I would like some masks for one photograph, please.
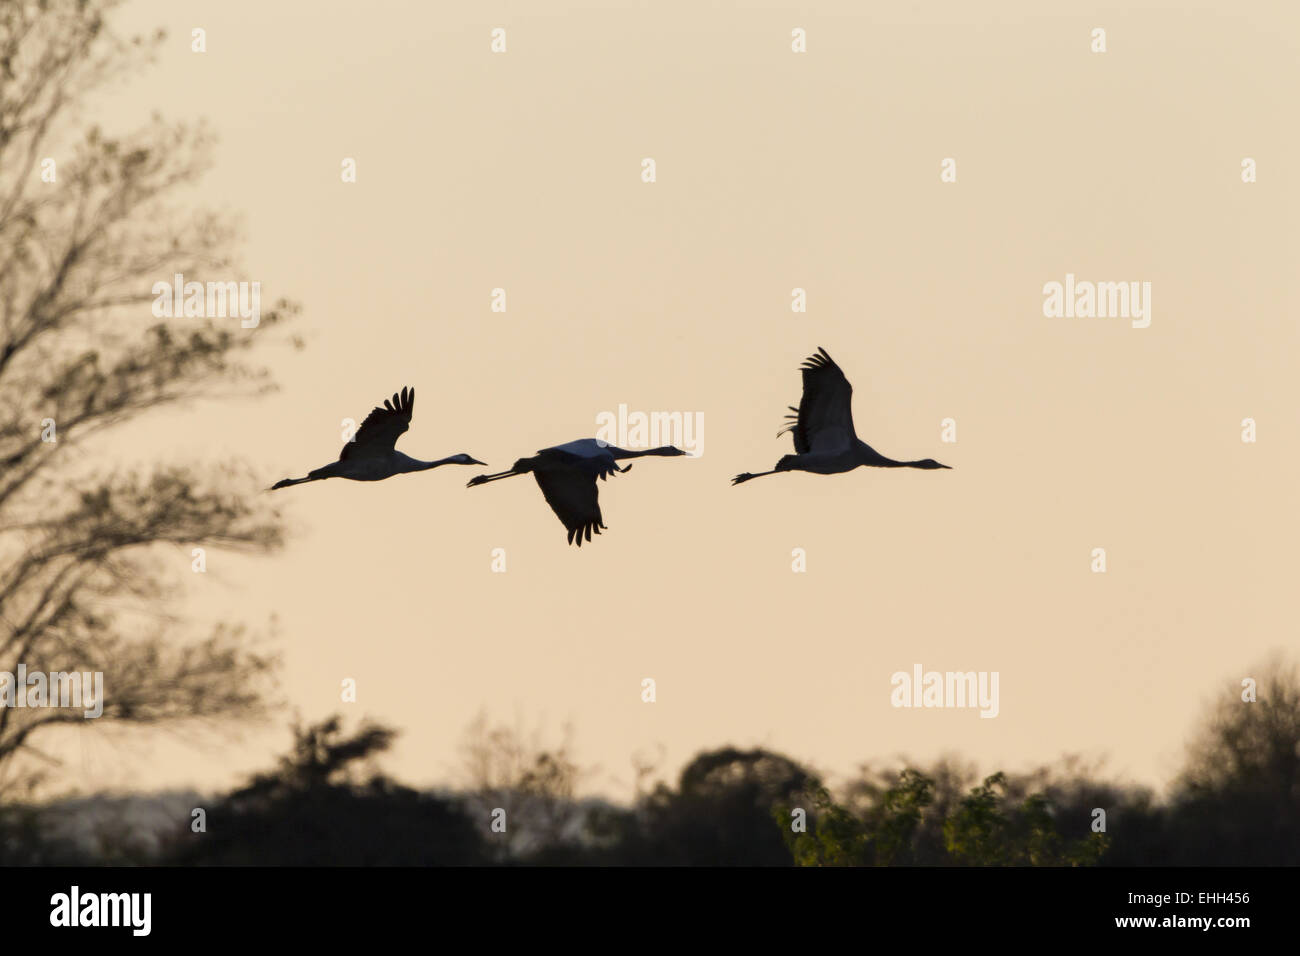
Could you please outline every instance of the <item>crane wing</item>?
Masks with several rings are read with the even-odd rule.
[[[593,531],[598,535],[604,526],[598,502],[598,493],[595,474],[578,468],[565,467],[534,470],[534,477],[548,504],[567,530],[569,543],[581,546],[584,539],[590,542]]]
[[[403,388],[400,393],[395,393],[391,399],[386,399],[383,407],[373,408],[356,433],[352,441],[344,445],[339,457],[340,461],[355,459],[387,456],[392,452],[399,437],[408,430],[413,411],[414,388]]]
[[[796,453],[832,453],[848,448],[856,437],[851,414],[852,387],[838,366],[820,346],[818,352],[807,359],[801,367],[803,382],[803,392],[799,408],[790,407],[793,414],[786,416],[787,423],[777,435],[792,432]]]
[[[537,456],[547,462],[574,469],[591,476],[605,480],[610,475],[628,470],[631,466],[620,468],[609,446],[601,446],[593,439],[584,439],[540,450]]]

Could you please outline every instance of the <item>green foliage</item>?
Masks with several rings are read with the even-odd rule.
[[[876,864],[889,865],[907,861],[910,848],[921,823],[925,811],[934,801],[935,783],[919,771],[909,768],[900,772],[898,784],[885,792],[875,827],[876,837]]]
[[[783,829],[785,841],[795,865],[802,866],[849,866],[860,865],[866,856],[869,836],[863,822],[835,803],[826,787],[818,787],[813,793],[812,802],[816,817],[810,820],[807,833],[795,832],[792,828],[792,818],[796,808],[781,805],[773,810],[773,816],[778,826]]]
[[[856,814],[835,802],[824,786],[816,790],[807,834],[792,832],[788,824],[793,807],[783,806],[776,809],[772,816],[786,832],[786,843],[794,863],[803,866],[904,865],[920,862],[938,862],[962,865],[993,866],[1018,865],[1041,866],[1096,865],[1107,847],[1103,833],[1069,841],[1060,831],[1048,796],[1038,792],[1018,800],[1008,791],[1006,774],[993,774],[963,797],[950,813],[937,819],[932,810],[935,799],[935,781],[912,767],[899,773],[896,782],[881,793],[864,814]],[[937,826],[943,835],[946,858],[938,861],[922,861],[916,843],[926,825]]]

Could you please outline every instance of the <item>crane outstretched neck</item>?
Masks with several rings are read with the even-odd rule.
[[[864,442],[859,439],[856,446],[856,458],[858,464],[873,467],[896,468],[915,468],[928,470],[937,469],[949,469],[951,468],[932,459],[905,461],[894,460],[880,454]]]
[[[394,473],[407,473],[428,470],[450,464],[475,465],[485,465],[485,463],[477,460],[466,454],[453,455],[443,459],[428,461],[413,458],[400,452],[394,452],[392,458],[395,466]]]
[[[867,464],[872,464],[882,467],[907,467],[927,470],[942,469],[947,469],[951,470],[951,466],[944,465],[932,459],[927,459],[911,461],[897,461],[886,459],[882,462],[870,462]]]

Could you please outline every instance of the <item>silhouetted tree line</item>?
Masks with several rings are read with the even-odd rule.
[[[295,731],[295,744],[276,766],[206,807],[203,833],[187,822],[152,845],[106,825],[93,853],[42,832],[40,807],[0,806],[0,863],[160,863],[190,865],[895,865],[1293,865],[1300,862],[1300,686],[1294,670],[1277,669],[1261,682],[1257,701],[1246,702],[1236,687],[1214,704],[1189,750],[1187,765],[1163,801],[1145,789],[1109,783],[1078,761],[1024,775],[998,773],[982,778],[950,759],[926,768],[868,769],[834,794],[814,771],[779,753],[726,747],[701,753],[684,768],[675,784],[659,783],[626,807],[573,796],[581,771],[565,745],[537,750],[512,731],[476,724],[467,750],[473,783],[462,792],[428,793],[396,783],[373,764],[393,741],[393,730],[365,722],[349,734],[337,717]],[[504,810],[504,833],[491,827]]]

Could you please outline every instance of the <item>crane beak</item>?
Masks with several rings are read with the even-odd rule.
[[[471,458],[466,464],[478,465],[480,466],[487,467],[487,463]]]

